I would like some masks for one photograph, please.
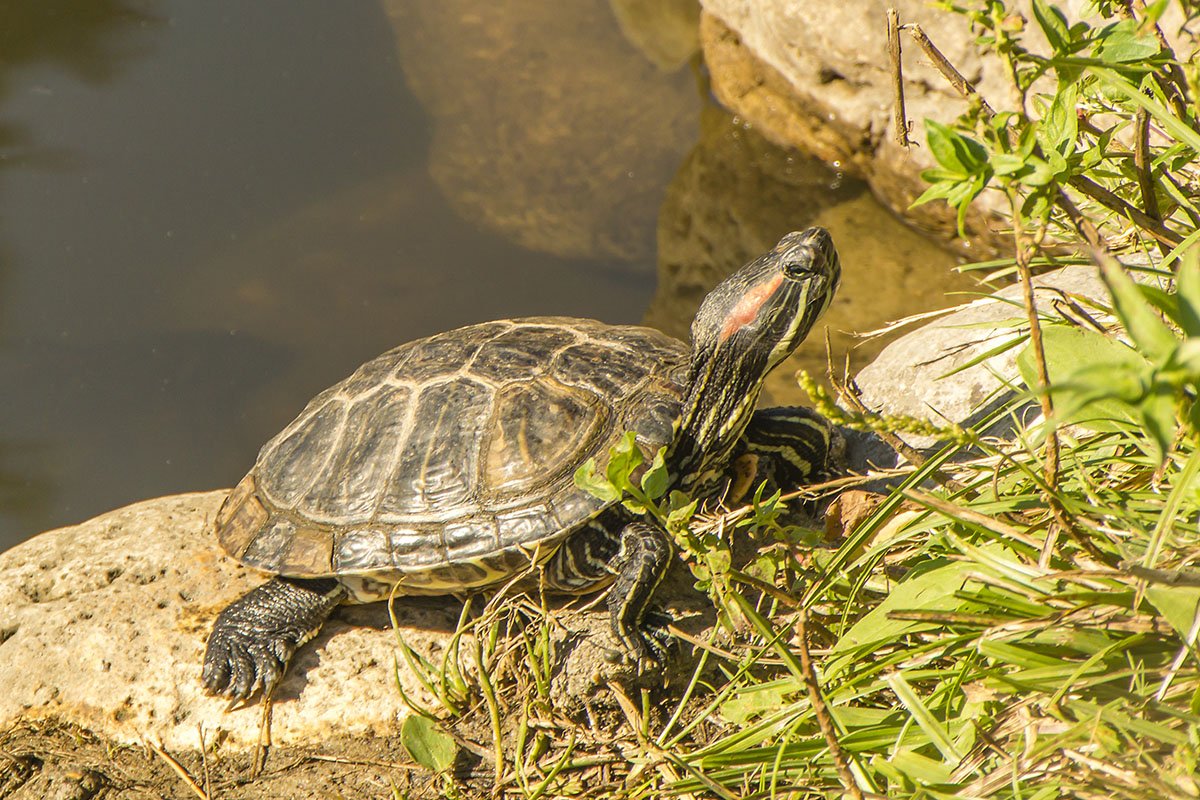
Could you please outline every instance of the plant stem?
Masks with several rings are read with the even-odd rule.
[[[802,610],[797,615],[796,622],[800,661],[804,681],[814,713],[836,767],[838,774],[849,797],[859,800],[864,800],[863,794],[850,770],[846,757],[838,742],[832,720],[820,692],[818,679],[813,667],[807,639],[806,619],[808,611]]]
[[[905,109],[904,92],[901,57],[901,46],[899,33],[898,12],[893,8],[887,8],[887,40],[888,52],[890,61],[894,95],[894,116],[893,121],[895,130],[894,134],[897,144],[907,149],[911,143],[908,137],[908,123]]]

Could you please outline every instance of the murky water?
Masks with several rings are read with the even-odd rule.
[[[842,296],[828,318],[834,331],[868,328],[899,315],[942,305],[951,257],[908,232],[874,204],[862,187],[821,166],[775,149],[708,101],[694,47],[695,3],[663,2],[646,18],[632,2],[525,0],[501,4],[404,0],[342,4],[312,1],[1,0],[0,19],[0,550],[41,531],[146,497],[232,485],[252,462],[258,447],[317,391],[393,344],[472,321],[530,314],[565,314],[655,324],[678,335],[707,286],[790,229],[823,223],[835,233],[846,269]],[[790,370],[780,370],[771,394],[791,401]],[[824,363],[820,343],[797,363]]]

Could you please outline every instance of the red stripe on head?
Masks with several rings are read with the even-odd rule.
[[[757,286],[747,292],[727,315],[719,335],[718,341],[723,342],[736,332],[755,320],[761,307],[776,291],[785,279],[783,273],[779,272],[768,281]]]

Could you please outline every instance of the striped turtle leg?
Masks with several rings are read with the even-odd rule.
[[[658,526],[642,521],[629,522],[627,517],[609,514],[600,517],[579,529],[566,540],[547,565],[544,575],[545,586],[550,590],[567,593],[581,593],[612,581],[607,600],[614,633],[633,662],[643,669],[665,661],[671,640],[665,629],[671,617],[650,607],[651,598],[669,565],[673,550],[669,535]]]
[[[662,612],[650,610],[651,598],[669,566],[674,547],[669,536],[660,526],[642,521],[628,523],[621,531],[620,547],[613,565],[617,575],[608,595],[608,603],[614,632],[640,671],[665,664],[672,641],[664,627],[671,618]]]
[[[836,463],[844,446],[841,436],[830,422],[816,412],[804,407],[777,407],[755,411],[731,460],[729,501],[739,502],[751,499],[758,486],[766,481],[765,497],[777,490],[788,492],[804,484],[825,479],[836,467]]]
[[[335,579],[301,579],[275,578],[244,595],[221,612],[215,622],[207,644],[201,681],[209,693],[228,696],[236,700],[244,700],[261,690],[266,696],[281,679],[296,649],[315,636],[334,609],[346,597],[346,590]]]

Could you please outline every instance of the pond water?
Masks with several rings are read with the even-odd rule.
[[[523,0],[493,5],[464,0],[397,0],[337,4],[312,0],[141,0],[4,0],[0,13],[0,548],[142,498],[233,485],[250,465],[259,446],[321,389],[394,344],[473,321],[531,314],[562,314],[652,324],[681,336],[703,291],[789,230],[822,223],[835,234],[845,267],[843,291],[828,317],[835,353],[850,346],[845,332],[948,303],[942,294],[967,284],[947,275],[954,258],[900,226],[857,184],[827,167],[773,147],[709,99],[695,39],[696,3]],[[791,368],[771,380],[773,401],[796,400]],[[825,360],[819,334],[796,363],[818,368]]]

